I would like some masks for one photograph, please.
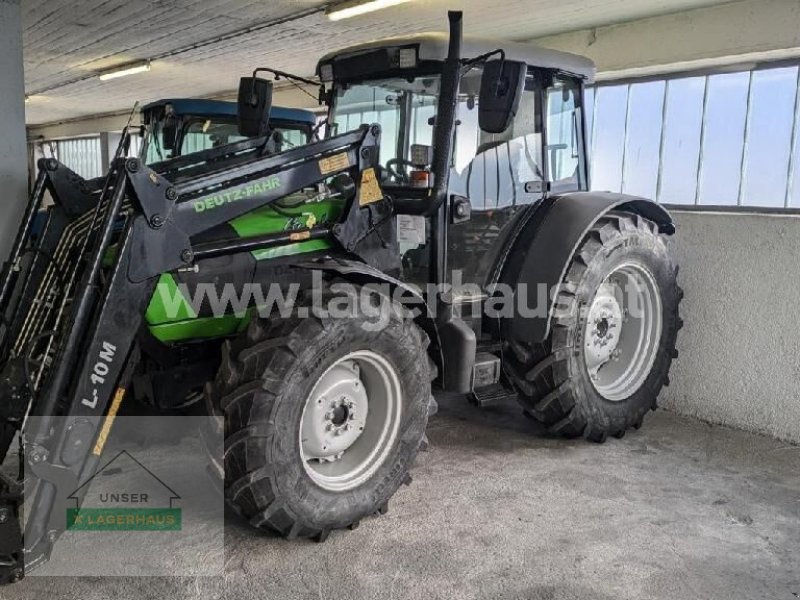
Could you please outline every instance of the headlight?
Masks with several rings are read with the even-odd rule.
[[[333,82],[333,65],[329,63],[321,66],[320,69],[320,79],[324,82]]]
[[[401,48],[399,51],[398,61],[399,59],[399,67],[404,69],[407,68],[415,68],[417,65],[417,48]]]

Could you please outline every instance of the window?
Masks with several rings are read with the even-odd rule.
[[[593,138],[594,120],[595,112],[595,101],[596,89],[593,87],[589,87],[585,89],[584,94],[585,117],[588,147],[591,151],[591,141]]]
[[[627,120],[628,86],[607,86],[597,88],[595,99],[595,112],[593,148],[593,189],[620,192],[622,187],[622,169],[625,145],[625,129]]]
[[[578,182],[580,163],[580,150],[578,140],[577,97],[578,89],[576,84],[568,80],[556,80],[554,86],[547,91],[547,131],[548,137],[546,150],[549,169],[549,179],[553,183],[552,188],[554,192],[563,189],[578,189]]]
[[[306,144],[308,139],[308,133],[302,129],[281,127],[282,126],[277,126],[273,129],[280,132],[282,136],[284,150],[302,146]]]
[[[747,71],[719,73],[700,76],[678,76],[643,82],[599,84],[586,90],[587,128],[590,139],[592,188],[639,195],[670,204],[800,208],[800,100],[798,92],[800,73],[797,66],[769,66]]]
[[[665,101],[658,186],[656,198],[659,202],[671,204],[694,204],[696,200],[698,165],[699,159],[705,90],[705,78],[686,78],[667,81],[665,85]]]
[[[543,181],[542,160],[542,137],[536,114],[541,115],[540,88],[531,74],[527,77],[518,110],[510,126],[501,133],[493,134],[480,130],[478,126],[478,109],[481,69],[474,69],[463,79],[459,94],[458,121],[454,159],[454,167],[450,177],[450,193],[469,197],[474,211],[493,210],[528,204],[541,198],[541,192],[525,184]]]
[[[339,89],[331,115],[336,133],[351,131],[363,124],[379,123],[381,127],[380,150],[380,164],[391,177],[383,183],[403,183],[408,177],[411,144],[431,144],[436,101],[439,91],[439,77],[415,77],[410,80],[399,78],[371,81],[355,84]]]
[[[796,102],[798,69],[794,67],[753,72],[747,145],[745,152],[741,203],[750,206],[774,206],[776,199],[786,197],[787,191],[793,129],[791,125],[794,119]]]
[[[629,93],[629,104],[621,189],[624,193],[651,198],[656,197],[659,166],[659,152],[662,130],[661,123],[663,111],[665,81],[632,84]]]
[[[237,123],[224,121],[216,122],[209,120],[193,121],[188,125],[182,142],[180,154],[185,155],[225,145],[243,140],[244,136],[239,135]]]
[[[745,131],[750,75],[745,73],[711,75],[707,80],[704,126],[697,203],[704,205],[738,205],[742,168],[742,154],[744,149]]]
[[[99,136],[63,140],[57,140],[55,148],[55,157],[70,169],[85,179],[93,179],[103,175],[103,166],[101,162],[101,144]]]

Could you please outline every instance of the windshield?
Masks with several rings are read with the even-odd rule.
[[[377,123],[381,125],[380,163],[385,172],[385,183],[404,184],[407,180],[407,175],[410,169],[411,146],[417,144],[432,146],[433,127],[440,86],[440,77],[433,75],[409,79],[393,78],[343,86],[337,89],[331,114],[331,129],[335,134],[354,130],[363,124]]]
[[[449,192],[470,198],[473,208],[482,207],[488,210],[531,203],[541,198],[546,189],[562,192],[580,190],[586,175],[581,170],[582,140],[580,136],[580,81],[566,76],[554,75],[543,91],[543,77],[537,77],[532,69],[526,75],[517,111],[504,132],[487,133],[479,128],[479,107],[483,68],[479,64],[463,74],[459,88],[454,143],[449,182]],[[381,127],[380,156],[382,185],[415,187],[411,173],[431,165],[412,165],[412,145],[431,146],[441,78],[435,75],[420,75],[408,78],[379,79],[349,84],[341,83],[335,87],[329,131],[335,135],[355,130],[362,124],[378,123]],[[415,158],[432,156],[432,152],[417,152]],[[544,126],[549,130],[545,147]]]

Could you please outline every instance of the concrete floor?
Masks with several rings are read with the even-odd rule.
[[[800,597],[800,448],[753,435],[707,425],[662,412],[652,415],[642,430],[601,446],[549,438],[511,406],[482,412],[452,398],[445,400],[429,431],[433,449],[420,457],[412,486],[400,490],[386,516],[366,520],[356,532],[334,532],[327,543],[288,542],[254,532],[231,515],[226,518],[226,578],[29,578],[17,586],[0,589],[2,600],[67,598],[76,600],[225,598],[258,599],[328,598],[337,599],[386,598],[646,599],[651,598],[794,599]]]

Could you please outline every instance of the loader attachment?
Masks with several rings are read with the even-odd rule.
[[[375,184],[361,188],[362,174],[376,166],[380,127],[373,125],[282,153],[270,154],[269,139],[247,140],[147,167],[138,160],[121,157],[125,138],[106,178],[87,182],[53,159],[39,163],[39,175],[11,256],[4,269],[0,293],[0,464],[21,432],[19,479],[0,478],[0,583],[13,582],[48,558],[54,543],[67,526],[63,499],[90,479],[98,468],[106,433],[140,358],[136,338],[159,275],[189,267],[204,258],[268,248],[301,240],[324,238],[368,262],[376,259],[375,245],[396,254],[387,244],[385,227],[392,215],[392,205]],[[326,186],[345,201],[339,222],[251,238],[193,241],[199,235],[310,186]],[[33,243],[28,231],[34,214],[41,208],[47,191],[53,199],[44,233]],[[24,544],[19,521],[24,473],[26,481]],[[35,487],[28,489],[27,479],[36,479]]]

